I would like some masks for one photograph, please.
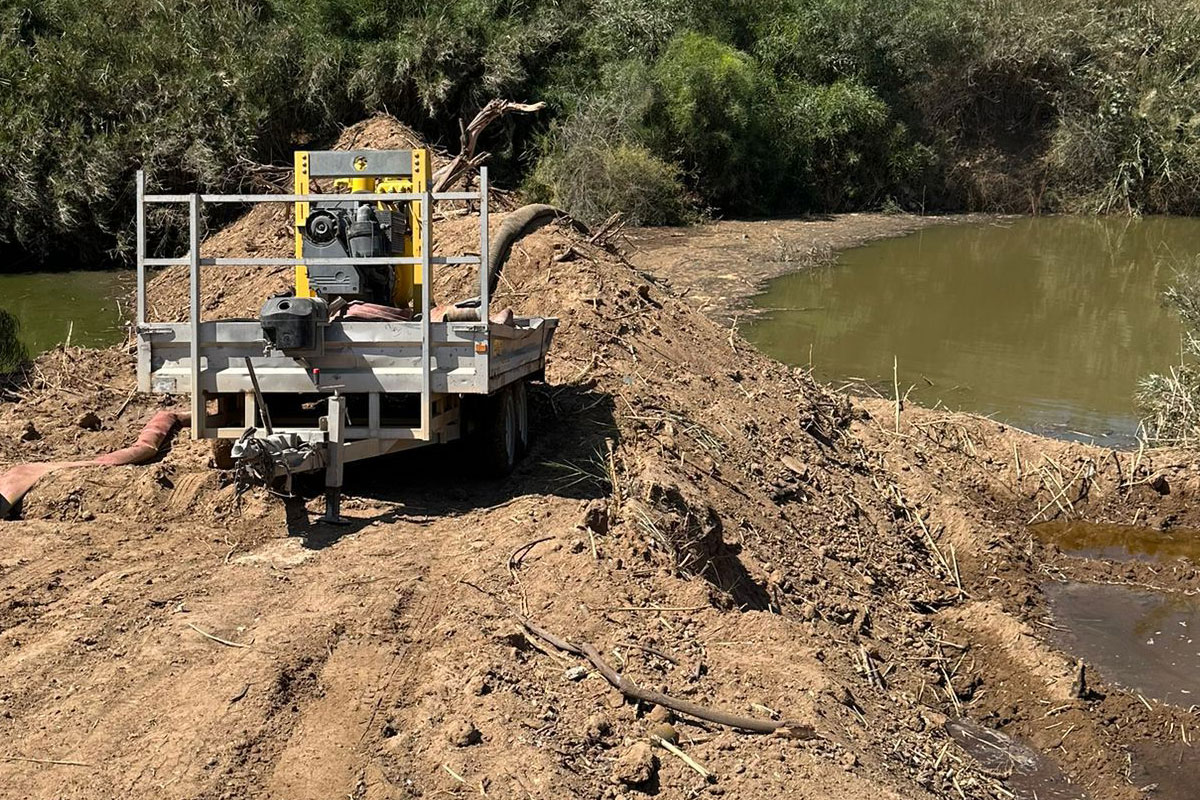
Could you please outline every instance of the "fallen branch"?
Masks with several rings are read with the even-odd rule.
[[[433,175],[433,192],[442,192],[457,181],[464,173],[486,160],[490,154],[486,153],[476,154],[476,148],[480,136],[485,128],[492,122],[510,112],[532,113],[544,108],[546,103],[540,102],[529,104],[497,99],[493,99],[485,105],[462,131],[460,142],[460,152],[448,163],[436,171]]]
[[[762,720],[733,714],[704,706],[641,687],[612,668],[592,645],[585,643],[577,646],[546,630],[524,616],[511,612],[521,626],[530,633],[542,639],[560,650],[586,658],[608,682],[625,696],[644,702],[662,706],[682,714],[706,721],[753,733],[774,734],[790,738],[809,739],[818,736],[812,726],[790,721]]]
[[[618,211],[611,215],[605,222],[600,225],[592,235],[588,238],[588,244],[603,247],[607,245],[610,238],[619,232],[624,226],[623,213]]]

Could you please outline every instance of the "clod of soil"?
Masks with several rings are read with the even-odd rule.
[[[612,724],[607,715],[602,712],[596,712],[587,718],[585,729],[585,733],[588,739],[593,740],[599,740],[605,737],[612,729]]]
[[[613,764],[612,776],[615,781],[630,786],[638,786],[646,783],[656,776],[659,766],[658,759],[649,743],[644,741],[638,741],[625,750]]]
[[[478,744],[482,741],[482,734],[471,721],[459,719],[452,722],[447,726],[446,735],[447,741],[455,747],[466,747]]]
[[[646,714],[646,721],[651,724],[658,723],[671,723],[674,719],[674,715],[672,711],[664,706],[656,705]]]

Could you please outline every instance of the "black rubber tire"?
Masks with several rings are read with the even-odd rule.
[[[489,293],[494,294],[497,288],[499,277],[515,243],[527,235],[552,222],[560,220],[568,223],[581,233],[588,233],[587,227],[576,220],[563,210],[547,204],[530,204],[521,207],[507,216],[491,240],[488,257],[488,277]]]
[[[485,475],[492,478],[503,478],[510,474],[515,467],[519,454],[516,406],[514,393],[509,386],[490,397],[484,407],[485,415],[479,441],[482,452],[482,464]]]
[[[530,430],[528,408],[528,399],[527,382],[522,379],[510,385],[513,396],[517,427],[517,439],[518,455],[522,456],[529,451],[530,437]]]
[[[225,471],[232,470],[235,466],[235,461],[232,456],[232,450],[236,440],[228,439],[213,439],[211,445],[211,460],[214,467],[219,470]]]

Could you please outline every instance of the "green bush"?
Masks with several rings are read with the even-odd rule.
[[[508,119],[487,134],[497,181],[547,187],[570,170],[562,154],[579,145],[567,132],[595,101],[630,105],[618,132],[598,147],[606,176],[632,168],[658,187],[627,196],[680,196],[676,184],[725,214],[876,208],[889,198],[906,208],[1195,213],[1200,205],[1200,14],[1173,0],[638,0],[155,0],[8,0],[0,5],[0,248],[5,256],[55,258],[64,263],[130,254],[133,170],[146,167],[152,188],[220,191],[241,188],[249,161],[289,163],[291,149],[327,142],[340,127],[377,111],[390,111],[444,147],[457,144],[460,123],[495,95],[550,103],[543,115]]]
[[[911,184],[918,181],[931,156],[928,150],[912,142],[905,126],[894,118],[888,106],[875,91],[850,78],[825,86],[795,81],[784,82],[772,104],[778,111],[774,146],[779,149],[793,203],[807,209],[840,210],[879,206],[889,195],[894,200],[917,194]]]
[[[560,151],[553,151],[540,161],[531,181],[532,196],[554,204],[568,211],[576,218],[590,225],[597,225],[613,213],[621,212],[632,225],[665,225],[682,223],[694,215],[677,167],[658,158],[641,145],[625,141],[611,142],[598,141],[593,143],[581,143]]]
[[[294,120],[279,112],[287,97],[273,94],[292,79],[285,60],[289,45],[272,32],[260,5],[232,0],[213,2],[113,0],[90,4],[68,0],[14,0],[0,12],[0,72],[6,84],[0,103],[0,239],[36,255],[75,252],[90,260],[99,257],[130,224],[132,168],[146,167],[155,185],[180,189],[224,187],[229,183],[228,169],[240,158],[270,151],[269,143],[286,141]]]
[[[655,149],[677,159],[690,174],[707,201],[717,205],[745,210],[761,204],[761,192],[755,187],[768,178],[771,156],[763,122],[767,108],[760,104],[767,86],[753,58],[708,36],[689,32],[673,39],[652,72],[656,98],[649,119]]]
[[[692,203],[682,182],[680,168],[657,157],[638,141],[639,117],[636,107],[607,95],[590,99],[577,113],[554,125],[542,145],[543,154],[525,187],[533,199],[555,204],[589,225],[601,223],[613,213],[622,212],[630,223],[640,225],[678,224],[694,216]]]
[[[16,370],[28,360],[28,352],[19,337],[20,328],[18,319],[4,309],[0,309],[0,375],[10,373]]]

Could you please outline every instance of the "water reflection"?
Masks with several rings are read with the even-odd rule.
[[[1179,218],[1107,219],[1063,217],[1022,219],[1004,223],[938,227],[843,253],[834,266],[781,277],[755,303],[766,312],[746,333],[761,348],[784,362],[813,365],[818,376],[833,383],[857,377],[884,387],[891,395],[893,356],[898,359],[902,386],[915,385],[912,397],[923,404],[994,414],[1014,425],[1067,436],[1089,435],[1107,443],[1131,441],[1138,423],[1132,400],[1138,378],[1179,361],[1181,330],[1176,314],[1161,303],[1160,292],[1173,279],[1175,258],[1200,252],[1200,220]]]
[[[1090,522],[1078,520],[1057,520],[1032,526],[1031,530],[1041,541],[1055,545],[1064,553],[1093,558],[1163,562],[1183,558],[1200,565],[1200,531],[1177,529],[1167,532],[1142,527]]]
[[[1025,743],[999,731],[987,728],[967,718],[946,721],[944,725],[946,731],[979,765],[993,774],[1006,776],[1006,782],[1016,800],[1087,800],[1088,796],[1080,787],[1075,786],[1054,762]]]
[[[1057,645],[1093,666],[1107,680],[1144,695],[1188,708],[1200,700],[1200,605],[1195,598],[1179,594],[1163,593],[1117,585],[1072,583],[1062,584],[1055,583],[1043,587],[1058,629],[1053,634]]]
[[[93,347],[109,346],[121,341],[123,323],[134,281],[132,271],[68,271],[56,272],[0,274],[0,307],[17,317],[21,325],[21,337],[32,356],[43,352],[66,340],[69,333],[72,344]]]

